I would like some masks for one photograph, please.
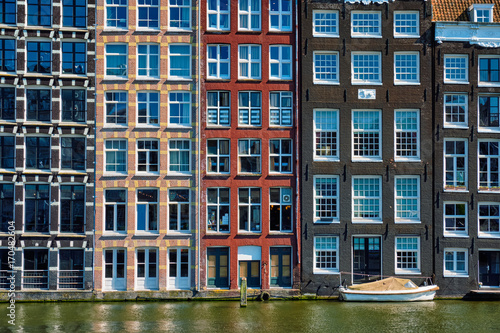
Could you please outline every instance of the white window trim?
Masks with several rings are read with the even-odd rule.
[[[340,223],[340,204],[339,191],[340,193],[339,176],[337,175],[314,175],[313,178],[313,222],[316,223],[328,224],[333,223]],[[327,218],[321,219],[316,216],[317,211],[316,208],[316,199],[321,198],[337,199],[337,206],[336,217]],[[336,190],[337,194],[336,196],[320,197],[316,195],[316,180],[321,178],[328,178],[335,179],[337,188]]]
[[[208,1],[207,4],[207,8],[206,27],[207,31],[229,31],[231,28],[230,16],[231,2],[230,0],[227,0],[228,4],[228,10],[226,11],[222,11],[219,9],[220,7],[220,0],[217,0],[217,4],[218,9],[216,10],[210,10],[208,7]],[[220,15],[222,14],[227,15],[228,21],[228,28],[221,28],[220,25]],[[217,15],[217,24],[218,28],[215,28],[209,27],[209,15]]]
[[[477,126],[477,131],[480,133],[500,133],[500,123],[498,127],[491,127],[481,126],[480,121],[481,116],[480,107],[480,101],[481,97],[496,97],[498,100],[499,105],[500,103],[500,94],[478,94],[477,97],[477,117],[478,121]]]
[[[128,63],[129,55],[129,53],[128,44],[122,43],[105,43],[104,46],[104,60],[105,64],[104,69],[104,77],[107,79],[111,79],[128,80],[129,71],[130,67]],[[109,45],[114,45],[121,45],[126,46],[126,53],[124,54],[126,58],[127,59],[125,64],[126,68],[126,75],[123,76],[119,75],[107,75],[106,72],[108,67],[107,62],[107,55],[123,56],[123,54],[114,53],[108,54],[106,51],[106,46]],[[124,29],[120,29],[118,30],[122,30]]]
[[[167,194],[167,206],[168,210],[167,215],[167,228],[169,234],[175,234],[175,233],[184,235],[186,234],[190,234],[191,232],[191,192],[189,188],[183,187],[169,187]],[[178,228],[174,230],[170,228],[170,204],[172,204],[175,203],[178,207],[181,205],[188,205],[188,226],[189,226],[188,230],[180,230],[180,222],[179,218],[180,214],[180,210],[178,210],[178,214],[177,219]],[[188,202],[184,202],[180,203],[179,201],[170,201],[170,190],[187,190],[189,198],[188,197]]]
[[[293,51],[291,45],[280,44],[278,45],[269,45],[269,80],[292,80],[293,74],[293,68],[292,64],[293,60]],[[271,48],[275,48],[277,47],[279,51],[278,59],[271,59]],[[274,76],[272,75],[271,64],[278,64],[279,74]],[[290,60],[283,60],[283,49],[289,48]],[[290,76],[285,76],[282,70],[283,66],[287,65],[289,63],[290,72]]]
[[[400,235],[395,237],[394,248],[394,252],[395,256],[394,260],[395,264],[395,274],[405,275],[407,274],[420,275],[421,273],[421,251],[420,238],[419,236],[411,235]],[[409,269],[397,268],[398,261],[398,257],[397,253],[398,251],[402,251],[409,252],[408,250],[398,250],[398,246],[397,241],[398,238],[413,238],[417,239],[417,242],[418,250],[416,250],[417,254],[417,268],[411,269]],[[413,248],[411,251],[414,252]]]
[[[171,18],[170,16],[171,12],[170,8],[172,7],[169,1],[167,2],[168,10],[168,30],[171,31],[178,31],[185,32],[192,31],[192,14],[193,9],[192,5],[191,0],[189,0],[189,6],[174,6],[177,8],[189,8],[189,27],[184,28],[178,27],[171,27]],[[159,0],[160,4],[160,8],[161,6],[161,1]],[[161,16],[161,14],[160,13],[159,20]],[[161,27],[161,22],[160,25]]]
[[[136,47],[137,53],[136,58],[137,56],[136,73],[136,78],[142,80],[156,80],[160,79],[160,75],[161,71],[160,64],[161,63],[160,59],[161,49],[160,44],[154,43],[138,43]],[[154,69],[151,66],[150,61],[150,57],[155,56],[157,57],[158,61],[158,75],[156,76],[152,76],[148,74],[146,75],[139,75],[139,46],[146,46],[147,48],[147,52],[145,55],[147,59],[147,62],[145,70],[149,72]],[[157,46],[158,48],[158,54],[155,55],[151,53],[151,46]],[[144,56],[144,54],[141,55]]]
[[[170,138],[168,141],[168,161],[167,166],[168,164],[167,174],[170,176],[174,175],[183,176],[190,176],[192,173],[192,163],[191,159],[192,155],[192,145],[191,138]],[[188,156],[189,167],[189,171],[171,171],[170,168],[171,164],[171,160],[170,153],[173,151],[179,152],[179,156],[181,152],[188,151],[184,149],[180,149],[176,148],[175,150],[171,150],[170,145],[171,141],[188,141],[189,143],[189,152]]]
[[[192,65],[192,45],[188,43],[171,43],[173,44],[169,44],[168,51],[168,66],[167,70],[168,80],[183,81],[192,81],[193,70]],[[172,71],[171,64],[171,56],[174,56],[172,55],[178,56],[182,56],[189,57],[189,77],[185,76],[181,76],[171,75],[171,69]],[[170,46],[189,46],[189,54],[172,54]]]
[[[238,174],[247,175],[258,175],[262,174],[262,139],[258,138],[240,138],[237,142],[237,147],[238,169]],[[259,172],[254,172],[256,173],[245,171],[241,171],[241,157],[259,158]],[[249,148],[250,146],[250,142],[253,141],[259,141],[259,149],[260,153],[258,155],[256,154],[252,154],[250,151],[249,153],[244,155],[239,153],[239,145],[240,141],[247,141],[249,144]]]
[[[161,29],[160,19],[160,0],[158,0],[158,4],[157,6],[148,4],[139,4],[139,1],[136,1],[136,9],[135,13],[136,17],[136,30],[145,31],[155,31],[155,32]],[[158,17],[157,22],[158,20],[158,27],[149,27],[149,22],[153,20],[149,19],[147,19],[148,25],[148,27],[140,27],[139,24],[139,8],[143,8],[142,7],[149,9],[150,8],[157,8]]]
[[[142,127],[151,128],[157,128],[160,126],[161,116],[160,106],[161,102],[161,94],[159,91],[153,90],[140,90],[136,92],[136,107],[137,109],[136,114],[137,112],[136,119],[136,127],[139,127],[144,128]],[[140,102],[142,103],[146,103],[147,107],[147,113],[146,117],[149,121],[145,123],[139,123],[139,105],[138,94],[141,94],[139,93],[143,93],[147,94],[147,100],[144,102]],[[150,104],[152,104],[152,103],[150,99],[150,94],[157,94],[158,96],[158,123],[156,124],[152,124],[149,122],[151,117],[151,108]]]
[[[500,139],[479,139],[477,145],[478,143],[477,160],[477,164],[478,168],[477,177],[478,190],[479,192],[488,193],[499,193],[500,189],[500,188],[492,187],[493,186],[485,187],[481,187],[480,184],[480,158],[488,158],[489,161],[488,166],[488,174],[492,173],[491,172],[491,159],[493,159],[497,158],[496,155],[480,155],[479,145],[483,142],[496,142],[499,146],[500,148]],[[500,151],[498,157],[500,161]],[[490,180],[488,180],[488,183],[490,183]],[[499,168],[500,170],[500,165]]]
[[[191,91],[182,90],[176,91],[178,90],[172,90],[168,92],[168,127],[173,128],[191,128],[192,126],[192,100],[193,96]],[[189,119],[187,124],[176,124],[171,122],[171,94],[172,94],[176,93],[189,94],[189,111],[188,113]],[[160,104],[160,114],[161,112],[161,102]],[[180,104],[177,100],[175,103]],[[161,100],[161,96],[160,94],[160,98]],[[181,103],[184,104],[184,102]]]
[[[400,162],[421,162],[420,156],[421,146],[420,140],[420,109],[394,109],[394,134],[395,132],[394,139],[394,160]],[[413,132],[413,130],[397,130],[396,115],[397,112],[417,112],[417,157],[403,157],[397,156],[397,138],[396,133],[401,132]]]
[[[418,38],[420,35],[420,17],[419,19],[420,14],[419,11],[394,11],[393,15],[394,19],[393,26],[393,32],[394,38]],[[396,30],[396,22],[395,18],[396,14],[416,14],[417,31],[415,34],[401,33],[397,33]]]
[[[160,189],[156,187],[139,187],[135,189],[135,231],[134,231],[136,235],[152,235],[159,234],[160,230],[161,217],[160,212],[160,201],[161,203],[160,194]],[[138,230],[138,204],[147,204],[145,205],[153,204],[157,205],[157,230],[150,230],[148,226],[149,222],[149,215],[150,214],[146,213],[145,230]],[[138,192],[141,190],[157,190],[157,202],[141,201],[138,200]],[[146,211],[149,212],[149,206]]]
[[[469,236],[468,231],[469,227],[469,223],[468,221],[469,217],[468,210],[468,203],[464,201],[444,201],[443,204],[443,237],[464,238],[468,238]],[[447,204],[454,205],[460,204],[465,206],[465,214],[464,218],[465,222],[465,231],[447,231],[446,228],[446,205],[449,205]],[[461,215],[454,215],[454,217],[458,217]]]
[[[219,127],[226,128],[231,126],[231,95],[230,91],[224,90],[207,90],[206,111],[206,126],[209,127],[214,127],[218,128]],[[208,120],[209,116],[208,115],[208,109],[217,109],[218,122],[217,124],[209,123]],[[220,114],[221,108],[228,108],[228,123],[226,124],[221,124],[220,121]],[[208,103],[208,94],[210,93],[217,93],[217,102],[218,102],[217,106],[209,106]],[[228,93],[229,97],[229,103],[227,107],[225,106],[221,106],[220,103],[220,94],[221,92]]]
[[[313,257],[313,274],[340,274],[339,263],[339,246],[340,242],[339,240],[339,236],[333,235],[316,235],[314,236]],[[325,250],[327,251],[331,251],[331,252],[335,251],[336,264],[337,268],[333,269],[316,268],[317,261],[316,250],[317,252],[316,245],[316,239],[319,237],[325,237],[334,238],[336,241],[336,248],[333,250]]]
[[[280,175],[292,174],[294,169],[293,166],[293,143],[292,139],[286,138],[273,138],[269,139],[269,174]],[[282,171],[281,157],[286,157],[289,156],[290,158],[290,171]],[[275,157],[279,159],[280,161],[280,171],[274,171],[272,170],[271,161],[271,157]],[[271,153],[271,141],[279,141],[279,148],[280,152],[276,154]],[[283,144],[287,140],[290,144],[290,154],[285,154],[282,152]]]
[[[312,27],[313,37],[332,38],[339,38],[339,11],[337,10],[313,10]],[[336,19],[335,20],[336,22],[335,27],[336,33],[326,33],[316,32],[315,15],[318,14],[322,14],[320,13],[328,14],[332,14],[336,15]]]
[[[446,84],[469,84],[469,59],[468,54],[444,54],[443,59],[443,82]],[[466,78],[463,80],[457,80],[447,79],[446,76],[446,59],[449,58],[465,58],[466,60],[466,69],[465,67]],[[478,69],[479,71],[479,67],[478,65]]]
[[[259,44],[238,44],[238,80],[261,80],[262,76],[262,46]],[[251,63],[258,63],[260,67],[259,76],[257,77],[252,77],[251,72]],[[252,61],[251,56],[251,47],[259,47],[259,57],[258,61],[256,60]],[[248,47],[248,59],[242,59],[241,57],[240,48],[242,47]],[[240,64],[246,64],[248,71],[248,76],[242,76],[240,69]]]
[[[339,52],[335,51],[313,51],[313,84],[335,85],[339,85],[340,84],[339,79]],[[319,54],[329,55],[333,55],[337,57],[336,58],[337,65],[335,68],[334,74],[336,75],[337,79],[335,80],[324,80],[316,78],[316,55],[320,55]]]
[[[231,229],[231,189],[228,187],[207,187],[205,193],[206,197],[206,201],[207,218],[205,222],[206,224],[206,233],[222,233],[226,234],[230,233]],[[223,203],[222,205],[228,207],[229,214],[228,215],[228,231],[221,231],[220,228],[221,225],[218,220],[216,223],[217,230],[215,231],[209,229],[208,224],[209,219],[208,212],[208,206],[217,207],[217,212],[221,213],[220,212],[221,205],[220,198],[220,193],[221,189],[228,190],[229,196],[229,203]],[[217,190],[217,203],[208,203],[208,189]],[[223,218],[220,215],[219,218]]]
[[[359,109],[353,109],[351,112],[351,146],[352,162],[381,162],[382,160],[383,139],[382,134],[382,125],[383,123],[381,110]],[[356,157],[354,153],[354,135],[355,131],[364,132],[366,130],[354,130],[354,123],[353,118],[354,116],[354,112],[378,112],[379,116],[379,127],[378,131],[379,135],[379,145],[378,149],[380,154],[376,156],[364,157],[365,156],[360,157]],[[370,132],[374,132],[376,130],[370,130]]]
[[[136,161],[135,166],[136,174],[141,175],[157,175],[159,174],[161,169],[160,160],[160,154],[161,148],[160,144],[161,144],[159,140],[154,138],[142,138],[136,140]],[[158,144],[158,148],[157,150],[151,149],[140,149],[140,151],[138,146],[140,141],[156,141]],[[146,166],[148,170],[146,171],[140,171],[138,170],[139,164],[139,157],[138,159],[139,152],[147,152],[147,159]],[[156,151],[158,156],[158,171],[151,171],[149,170],[150,166],[150,153]]]
[[[420,53],[418,52],[394,52],[394,85],[420,85]],[[417,79],[416,81],[406,80],[399,80],[397,79],[396,68],[396,56],[398,55],[416,55],[417,67]]]
[[[313,111],[313,129],[314,133],[313,150],[313,161],[339,161],[340,154],[339,149],[340,145],[339,144],[340,140],[339,135],[339,109],[334,109],[315,108]],[[337,125],[337,129],[332,131],[336,132],[336,138],[337,144],[336,153],[334,156],[326,157],[318,157],[316,153],[317,153],[316,140],[316,133],[324,132],[322,130],[318,130],[316,126],[316,112],[318,111],[335,112],[335,121]]]
[[[103,115],[104,119],[103,120],[104,124],[103,128],[114,128],[118,127],[119,128],[124,128],[128,127],[129,99],[128,91],[122,90],[111,90],[107,91],[104,91],[104,110]],[[108,123],[106,119],[107,118],[106,109],[106,104],[107,100],[106,99],[106,94],[109,93],[125,93],[126,95],[126,113],[125,117],[127,118],[127,122],[122,124],[118,123]],[[115,103],[115,100],[111,102]]]
[[[128,174],[128,141],[127,139],[117,138],[108,138],[110,139],[105,139],[103,142],[103,152],[104,150],[103,165],[104,167],[103,174],[108,176],[113,175],[120,176],[124,176]],[[125,170],[127,170],[122,172],[118,171],[106,171],[106,163],[107,165],[106,156],[106,152],[107,154],[108,150],[106,147],[106,142],[109,141],[124,141],[126,142],[126,146],[125,150],[117,149],[111,149],[108,151],[123,151],[126,153],[125,166]]]
[[[238,225],[237,229],[239,234],[261,234],[263,227],[263,197],[262,192],[263,192],[261,187],[250,186],[248,187],[238,187],[238,193],[237,191],[238,201],[237,205]],[[240,207],[248,207],[248,229],[240,229]],[[255,206],[259,206],[260,210],[258,228],[260,230],[254,230],[256,231],[251,230],[251,222],[254,216],[251,208]],[[260,195],[260,203],[251,203],[251,191],[258,188]],[[239,201],[240,191],[240,190],[244,189],[249,191],[249,199],[247,202],[243,203]]]
[[[351,38],[382,38],[382,26],[381,22],[382,20],[382,16],[381,11],[368,11],[362,10],[364,11],[351,11],[350,16],[350,24]],[[374,14],[378,15],[378,28],[379,32],[378,34],[372,33],[364,33],[354,32],[353,20],[353,14]]]
[[[355,52],[351,52],[351,85],[382,85],[383,74],[382,69],[382,57],[381,52],[375,52],[357,51]],[[357,55],[377,55],[379,60],[378,62],[379,76],[379,80],[375,80],[371,81],[366,80],[354,79],[354,56]]]
[[[383,193],[382,182],[382,176],[376,175],[364,175],[362,176],[352,176],[351,197],[351,206],[352,216],[351,216],[353,224],[361,223],[378,224],[383,224],[383,212],[382,208],[383,208],[382,204],[383,196],[382,191]],[[354,198],[355,200],[354,191],[354,180],[362,178],[369,179],[377,179],[379,184],[379,190],[380,196],[378,197],[379,205],[379,212],[380,218],[362,218],[353,216],[355,212],[354,207]],[[371,198],[376,198],[374,197],[368,197]]]
[[[443,96],[443,128],[451,128],[464,129],[468,129],[468,105],[469,107],[468,98],[468,93],[454,92],[452,93],[444,93]],[[446,96],[452,96],[454,95],[465,96],[465,123],[451,123],[446,121],[446,108],[448,104],[446,102]],[[450,104],[451,106],[455,106],[457,104]]]
[[[500,238],[500,230],[499,232],[483,231],[480,230],[480,217],[479,213],[480,211],[479,206],[483,205],[494,206],[498,206],[500,210],[500,202],[484,202],[480,201],[482,202],[478,202],[477,214],[478,218],[477,222],[478,238],[483,238],[496,239]]]
[[[206,173],[209,175],[226,175],[230,174],[231,170],[231,139],[229,138],[208,138],[206,141],[207,146],[206,151],[207,151],[206,156],[207,160],[206,161],[207,165],[206,169]],[[217,158],[217,169],[220,170],[220,158],[223,157],[227,157],[229,162],[229,170],[226,172],[219,171],[217,172],[213,172],[209,170],[210,166],[209,165],[209,159],[210,157]],[[217,153],[212,155],[208,153],[208,141],[216,141],[217,145]],[[229,149],[228,154],[221,154],[219,150],[220,148],[220,142],[222,141],[228,141]]]
[[[293,4],[291,0],[290,3],[290,11],[286,11],[282,10],[282,0],[278,0],[279,7],[279,11],[278,12],[274,11],[271,11],[270,1],[269,4],[269,31],[276,32],[285,32],[292,31],[293,21],[292,13],[293,9]],[[280,19],[279,20],[279,28],[273,28],[271,24],[271,16],[273,16],[274,15],[278,15]],[[281,19],[283,15],[289,15],[290,17],[290,27],[283,27]]]
[[[102,249],[102,272],[103,270],[102,277],[102,291],[125,291],[127,282],[127,247],[107,247]],[[117,278],[115,272],[116,274],[117,259],[116,261],[117,255],[117,251],[124,251],[124,277],[122,278],[125,284],[125,288],[121,289],[114,289],[106,288],[106,280],[111,280],[112,281]],[[106,262],[105,257],[106,251],[112,251],[113,255],[113,259],[111,263],[112,267],[113,273],[111,278],[107,278],[105,273],[106,269]]]
[[[143,264],[146,266],[150,265],[149,256],[151,250],[156,250],[156,281],[159,286],[159,248],[152,246],[144,246],[146,247],[140,246],[142,247],[136,247],[134,253],[134,273],[135,271],[134,278],[135,276],[134,290],[141,291],[154,291],[159,289],[157,288],[140,288],[138,285],[138,263],[139,265],[138,258],[138,251],[140,250],[145,251],[144,256],[145,254],[145,260]],[[149,279],[147,276],[140,279]],[[149,272],[149,267],[148,268],[148,274]],[[146,270],[144,272],[146,275]]]
[[[444,248],[443,251],[443,276],[446,277],[469,277],[468,270],[468,250],[465,248]],[[459,252],[465,252],[465,272],[457,272],[456,270],[450,271],[446,270],[446,252],[452,252],[454,253],[454,257],[453,262],[455,267],[456,265],[456,253]]]
[[[129,5],[130,5],[128,0],[126,0],[126,5],[110,5],[106,4],[106,1],[104,1],[104,30],[107,31],[128,31],[129,27],[128,25],[129,23],[129,12],[128,14],[129,9]],[[126,27],[120,27],[108,26],[106,17],[107,15],[107,8],[110,7],[121,7],[123,6],[127,7],[126,8],[126,18],[125,16],[126,23]]]
[[[251,5],[251,1],[246,2],[248,7],[243,10],[240,9],[240,1],[234,1],[237,5],[238,11],[237,16],[238,14],[238,31],[248,31],[253,32],[253,31],[257,32],[262,30],[262,4],[259,0],[259,10],[253,10],[252,6]],[[251,27],[252,22],[251,18],[253,15],[257,15],[258,13],[259,19],[259,27],[255,28]],[[240,17],[242,15],[246,16],[248,20],[247,22],[248,24],[248,28],[245,28],[241,26]]]
[[[394,217],[395,223],[407,224],[410,223],[421,223],[421,177],[418,175],[401,175],[395,176],[394,185],[394,201],[395,213]],[[401,218],[397,217],[397,212],[398,207],[397,202],[398,199],[405,199],[408,197],[397,197],[397,179],[417,179],[417,197],[409,197],[412,199],[417,199],[417,218]]]
[[[269,108],[269,126],[274,128],[281,127],[292,127],[293,125],[294,112],[293,91],[276,91],[272,90],[268,92],[270,97]],[[283,124],[283,120],[284,116],[283,115],[284,109],[288,109],[288,107],[284,107],[282,101],[285,98],[291,98],[290,115],[290,124]],[[279,115],[280,123],[278,124],[272,123],[271,119],[272,115],[272,110],[279,110]],[[278,94],[279,101],[280,105],[279,107],[273,106],[271,104],[271,98],[272,94]]]
[[[292,187],[286,187],[281,186],[275,187],[274,186],[269,188],[269,212],[271,212],[271,206],[276,206],[277,204],[280,208],[280,226],[279,230],[271,230],[271,226],[268,231],[273,234],[282,233],[293,233],[293,212]],[[283,224],[283,218],[282,213],[285,206],[290,206],[290,217],[291,215],[290,224],[290,229],[284,229]],[[279,202],[273,202],[271,199],[271,189],[279,189],[280,198]],[[290,194],[283,194],[287,189]]]
[[[40,27],[45,29],[48,28],[53,28],[54,26],[54,2],[55,1],[51,0],[50,7],[50,24],[49,26],[45,26],[33,25],[28,24],[28,1],[25,1],[25,10],[24,21],[26,26],[31,27]],[[18,16],[16,20],[17,24],[21,23],[19,21],[20,19],[18,10],[16,9],[17,14],[16,16]],[[19,4],[20,6],[19,0],[16,0],[16,8]],[[62,25],[62,10],[61,12],[61,27]],[[61,3],[62,6],[62,0],[60,3]]]
[[[220,80],[229,80],[231,75],[231,55],[230,57],[231,46],[228,44],[208,44],[207,47],[207,79]],[[221,47],[228,47],[228,59],[221,60],[220,55],[220,51]],[[213,59],[209,58],[209,50],[208,52],[209,47],[217,47],[217,59]],[[220,66],[223,62],[228,64],[228,75],[224,76],[221,75]],[[214,76],[209,74],[209,64],[215,63],[217,67],[217,75]]]
[[[458,192],[468,192],[468,139],[460,138],[445,138],[443,142],[443,187],[445,192],[449,191]],[[464,158],[465,162],[464,171],[465,175],[464,180],[465,185],[464,188],[458,187],[460,188],[450,188],[452,187],[447,188],[446,181],[446,141],[460,141],[465,142],[465,154]],[[449,155],[452,157],[459,156],[456,154],[452,154],[454,155]]]
[[[238,91],[238,111],[237,115],[238,121],[238,127],[245,127],[252,128],[261,127],[262,125],[262,120],[263,116],[262,111],[262,91],[246,90],[241,90],[243,91]],[[260,106],[258,107],[256,106],[252,106],[251,101],[251,94],[254,93],[259,93],[260,97]],[[240,109],[248,109],[248,124],[242,123],[240,121]],[[242,94],[243,93],[248,94],[249,96],[249,105],[248,107],[244,106],[240,106],[240,94]],[[258,124],[253,124],[252,121],[252,110],[257,110],[255,109],[259,109],[259,120],[260,120]]]
[[[471,5],[468,9],[471,13],[472,15],[471,20],[476,23],[492,23],[493,21],[493,13],[494,3],[486,4],[487,3],[478,4],[476,3]],[[488,22],[478,22],[477,11],[479,10],[485,10],[489,11],[489,17],[490,21]]]
[[[111,187],[109,188],[105,188],[103,192],[102,227],[102,231],[104,235],[121,235],[127,234],[128,202],[128,188]],[[106,229],[106,202],[107,204],[106,197],[106,190],[120,190],[125,192],[125,202],[119,204],[125,206],[125,230],[121,231],[122,230],[117,230],[117,220],[116,209],[114,208],[113,227],[112,231]],[[108,202],[115,207],[117,207],[117,202]]]

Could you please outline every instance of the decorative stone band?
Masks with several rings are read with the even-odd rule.
[[[450,41],[468,42],[471,44],[475,44],[484,47],[495,48],[500,47],[500,23],[481,23],[459,22],[436,22],[435,39],[439,43]]]

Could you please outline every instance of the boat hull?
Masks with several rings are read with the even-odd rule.
[[[416,289],[408,290],[376,291],[350,290],[344,287],[340,287],[339,290],[342,300],[347,301],[362,301],[385,302],[399,302],[422,301],[430,301],[434,299],[436,292],[439,288],[434,285],[421,287]]]

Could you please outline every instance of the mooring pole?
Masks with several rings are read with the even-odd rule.
[[[247,280],[246,278],[242,278],[241,282],[240,295],[240,307],[246,307],[247,305]]]

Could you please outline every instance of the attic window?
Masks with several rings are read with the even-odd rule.
[[[473,4],[469,9],[471,16],[471,21],[476,22],[490,23],[493,22],[493,10],[494,4]]]

